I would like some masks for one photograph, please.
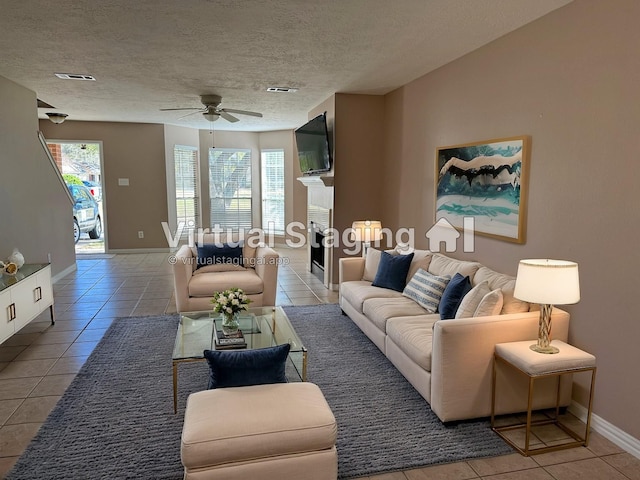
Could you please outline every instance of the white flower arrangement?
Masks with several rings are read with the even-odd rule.
[[[232,288],[221,292],[215,292],[211,301],[214,312],[221,313],[227,315],[232,315],[247,310],[251,301],[241,288]]]

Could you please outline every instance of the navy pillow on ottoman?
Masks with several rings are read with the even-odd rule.
[[[471,284],[468,276],[463,276],[459,273],[456,273],[454,277],[448,283],[442,295],[438,309],[441,319],[454,319],[457,311],[463,298],[471,289]]]
[[[210,369],[209,389],[279,383],[287,383],[285,372],[286,363],[290,348],[289,343],[273,347],[251,350],[225,351],[205,350],[204,357],[208,362]]]
[[[390,289],[401,292],[403,291],[406,285],[406,279],[414,254],[402,255],[392,255],[383,251],[381,255],[380,261],[376,275],[372,284],[373,286]]]

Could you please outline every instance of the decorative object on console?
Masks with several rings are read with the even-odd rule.
[[[438,148],[435,165],[436,221],[444,218],[456,229],[463,230],[466,226],[465,219],[472,217],[474,233],[517,243],[525,243],[527,170],[530,145],[530,136],[521,136]]]
[[[25,264],[25,260],[23,255],[21,254],[17,248],[14,248],[12,254],[8,257],[8,261],[16,264],[17,268],[20,269]]]
[[[225,335],[230,335],[238,331],[239,325],[237,316],[242,311],[247,310],[248,306],[251,301],[241,288],[232,288],[221,292],[215,292],[211,302],[213,305],[213,311],[222,315],[222,330]]]
[[[352,224],[352,228],[356,242],[362,242],[362,256],[366,258],[366,253],[372,242],[376,242],[382,239],[382,227],[380,221],[363,220],[365,221],[354,221]]]
[[[546,354],[558,353],[558,349],[550,345],[551,319],[551,314],[554,304],[574,304],[580,300],[578,264],[570,261],[545,259],[526,259],[519,262],[514,294],[515,298],[533,303],[540,303],[540,311],[538,342],[530,347],[534,351]]]
[[[0,262],[0,268],[2,268],[3,273],[7,275],[13,276],[14,274],[15,276],[18,271],[18,266],[13,262],[9,262],[5,263],[1,261]]]

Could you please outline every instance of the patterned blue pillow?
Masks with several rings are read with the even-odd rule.
[[[419,268],[404,289],[402,294],[415,301],[430,313],[435,313],[438,309],[439,304],[444,291],[451,278],[450,276],[437,276]]]
[[[372,284],[373,286],[390,289],[400,292],[402,292],[406,284],[406,279],[414,254],[402,255],[392,255],[387,252],[382,251],[380,261],[376,275]]]
[[[441,319],[454,319],[459,306],[463,298],[472,288],[469,277],[456,273],[447,285],[442,295],[438,309]]]
[[[286,363],[290,348],[289,343],[277,346],[251,350],[222,351],[210,350],[204,350],[204,356],[208,363],[210,370],[209,389],[279,383],[287,383],[285,372]]]

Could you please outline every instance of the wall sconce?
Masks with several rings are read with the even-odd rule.
[[[382,238],[382,227],[380,221],[364,220],[366,221],[354,221],[352,224],[352,228],[356,242],[363,242],[363,248],[362,255],[366,257],[366,252],[371,243],[378,241]]]
[[[531,349],[539,353],[551,354],[558,353],[558,349],[550,345],[551,315],[553,304],[576,304],[580,299],[579,276],[577,263],[561,260],[539,259],[520,260],[518,269],[514,293],[514,297],[528,302],[540,304],[539,332],[537,344],[531,345]]]
[[[49,120],[55,124],[59,124],[63,123],[68,116],[67,114],[54,112],[47,112],[46,114],[49,118]]]

